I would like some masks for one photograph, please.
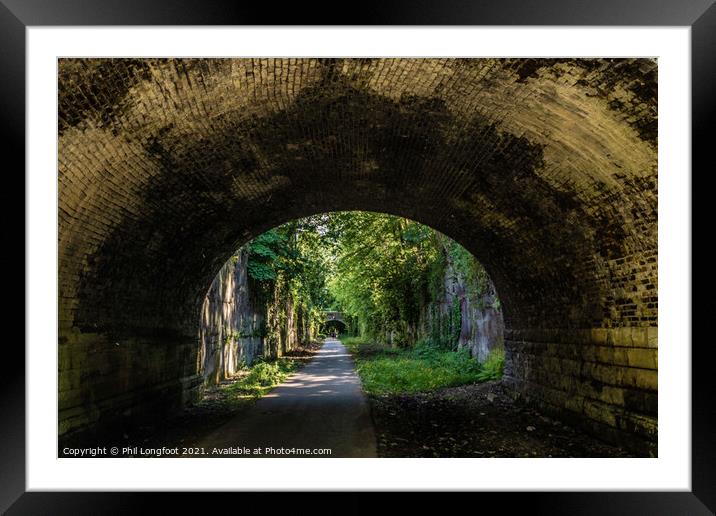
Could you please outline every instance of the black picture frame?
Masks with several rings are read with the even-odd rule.
[[[266,2],[246,2],[170,0],[107,0],[90,2],[79,0],[0,0],[0,60],[4,77],[0,82],[0,115],[2,119],[4,158],[6,176],[24,177],[25,155],[25,30],[30,26],[135,25],[337,25],[511,25],[596,26],[691,26],[692,114],[692,177],[709,173],[711,138],[708,130],[715,125],[716,43],[716,5],[713,0],[632,0],[627,3],[616,0],[542,0],[537,3],[519,0],[479,1],[450,0],[432,3],[406,0],[393,2],[365,1],[343,11],[298,2],[279,6]],[[510,496],[510,504],[526,504],[532,512],[558,514],[709,514],[716,510],[716,466],[713,390],[710,340],[693,340],[692,351],[692,492],[625,492],[486,494],[480,496],[491,498]],[[4,356],[14,366],[2,368],[0,399],[0,509],[10,514],[99,514],[143,512],[148,496],[160,497],[165,511],[185,513],[194,509],[184,493],[137,493],[25,492],[25,351],[15,342],[8,342]],[[353,492],[354,502],[344,503],[353,513],[368,510],[374,503]],[[257,500],[242,493],[243,511],[267,498]],[[698,320],[706,320],[706,314],[694,305]],[[214,504],[231,496],[212,494]]]

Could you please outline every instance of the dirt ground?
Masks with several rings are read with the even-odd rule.
[[[607,444],[543,415],[508,396],[498,381],[480,384],[448,388],[429,393],[370,396],[372,412],[378,443],[378,455],[382,457],[633,457],[624,450]]]
[[[430,393],[369,396],[376,435],[378,457],[634,457],[621,448],[610,445],[540,413],[536,410],[512,399],[497,381],[479,384],[448,388]],[[225,403],[223,389],[216,388],[208,392],[204,400],[170,421],[165,428],[150,431],[143,444],[147,446],[178,446],[192,442],[241,412],[244,407]],[[311,351],[300,352],[307,360],[312,355]],[[246,406],[254,401],[246,400]]]
[[[427,393],[369,396],[372,418],[374,423],[379,457],[633,457],[627,451],[605,443],[546,416],[510,397],[498,381],[449,388]],[[208,390],[200,402],[158,425],[142,427],[109,443],[121,446],[123,442],[146,447],[179,447],[194,442],[252,405],[255,399],[233,399],[227,394],[226,387],[238,379],[232,379]],[[309,361],[320,345],[312,343],[289,354],[300,361]]]

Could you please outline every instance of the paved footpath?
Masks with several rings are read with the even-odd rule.
[[[260,446],[264,451],[263,456],[304,457],[317,455],[264,454],[266,448],[283,449],[299,448],[312,450],[330,448],[332,453],[321,457],[376,457],[376,442],[368,402],[364,393],[351,356],[339,340],[327,339],[323,346],[309,363],[259,400],[251,408],[219,427],[196,444],[210,453],[214,449],[245,447],[252,450]]]

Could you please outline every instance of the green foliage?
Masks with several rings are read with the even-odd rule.
[[[280,362],[269,363],[267,362],[258,362],[251,370],[251,371],[247,377],[247,382],[263,387],[267,387],[280,383],[282,376],[282,370],[279,366]]]
[[[227,388],[230,394],[241,396],[256,397],[260,397],[273,387],[283,382],[288,376],[292,372],[298,367],[297,361],[282,357],[274,361],[257,361],[249,368],[249,372],[238,381]]]
[[[429,298],[432,300],[437,300],[443,295],[444,287],[444,276],[447,265],[447,256],[443,249],[439,249],[434,259],[431,263],[428,269],[427,278]]]
[[[473,255],[463,247],[446,237],[443,237],[445,246],[450,256],[455,269],[460,275],[464,276],[465,282],[468,288],[468,294],[471,298],[476,299],[484,295],[487,291],[489,283],[489,279],[486,271],[480,262],[475,259]]]
[[[316,332],[322,329],[322,313],[326,310],[342,311],[346,325],[343,335],[364,335],[380,342],[390,342],[395,346],[406,347],[414,345],[421,317],[428,306],[432,311],[428,331],[430,340],[441,348],[457,350],[462,324],[461,300],[456,298],[446,311],[436,310],[436,301],[444,299],[446,276],[454,275],[467,286],[467,295],[480,305],[490,283],[485,270],[467,250],[447,237],[419,223],[403,218],[371,212],[338,212],[319,215],[290,222],[261,235],[249,243],[248,273],[260,302],[268,305],[288,298]],[[278,326],[285,314],[278,309],[271,325],[262,335],[269,337],[272,345],[280,341]],[[499,300],[495,299],[493,306],[499,307]]]
[[[356,360],[357,368],[365,390],[371,394],[398,393],[409,393],[433,390],[446,387],[469,384],[490,379],[495,374],[492,369],[486,374],[486,367],[470,356],[469,350],[449,351],[438,347],[427,341],[419,341],[413,349],[405,350],[390,348],[372,343],[363,338],[351,338],[344,341]]]
[[[329,282],[329,289],[340,308],[352,321],[348,331],[383,338],[390,333],[397,343],[410,344],[411,330],[417,325],[427,290],[427,271],[437,256],[437,249],[434,243],[435,232],[427,227],[407,219],[369,212],[332,213],[330,219],[332,234],[336,236],[333,248],[335,253],[335,271]]]
[[[501,379],[503,374],[505,359],[505,352],[504,347],[499,346],[491,350],[482,366],[482,370],[478,376],[480,381],[497,380]]]
[[[262,282],[276,280],[279,271],[283,268],[280,258],[287,256],[288,252],[286,235],[280,229],[273,229],[260,235],[249,243],[249,259],[247,265],[247,269],[249,277],[256,281]]]
[[[251,286],[250,290],[260,306],[264,306],[273,316],[253,333],[265,338],[270,349],[277,350],[287,314],[286,307],[291,305],[302,326],[302,330],[315,334],[321,324],[325,307],[332,301],[327,285],[327,279],[332,267],[330,253],[326,247],[322,233],[325,216],[320,215],[290,222],[266,232],[249,242],[246,247],[248,251],[247,271]]]
[[[326,332],[324,310],[340,311],[347,326],[341,338],[356,358],[358,370],[368,393],[415,392],[500,378],[504,362],[504,350],[493,351],[483,365],[473,359],[467,349],[458,349],[463,316],[461,293],[445,306],[445,286],[452,276],[468,287],[466,294],[473,300],[494,299],[491,305],[499,309],[499,300],[487,292],[489,285],[486,271],[468,251],[444,235],[409,219],[368,212],[340,212],[319,215],[290,222],[264,233],[247,244],[248,256],[247,269],[252,291],[267,310],[262,325],[251,325],[237,334],[227,335],[227,340],[259,335],[270,354],[280,354],[290,306],[298,328],[312,328],[312,335]],[[297,364],[293,360],[282,358],[272,362],[260,361],[246,370],[246,375],[230,387],[238,397],[259,396],[285,379]],[[426,338],[416,343],[416,336],[426,333],[419,326],[427,309],[429,325]],[[380,344],[388,341],[394,344],[390,347]]]
[[[458,297],[454,297],[450,317],[451,342],[455,343],[454,346],[456,347],[459,340],[460,335],[462,326],[462,310],[461,301]]]
[[[350,352],[356,352],[360,348],[365,349],[365,346],[371,345],[372,340],[364,336],[349,336],[341,339],[342,344],[347,347]],[[383,349],[382,345],[379,349]]]
[[[442,314],[438,306],[432,305],[430,317],[431,325],[429,334],[426,340],[430,345],[438,349],[455,351],[458,347],[462,324],[462,308],[460,299],[456,297],[453,301],[448,314]]]

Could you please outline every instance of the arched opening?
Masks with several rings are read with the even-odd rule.
[[[322,333],[325,335],[329,335],[335,338],[340,336],[345,333],[348,328],[347,324],[343,320],[337,319],[330,319],[324,323],[324,325]]]
[[[485,361],[493,348],[503,349],[504,331],[501,300],[486,270],[466,249],[448,237],[415,221],[379,213],[354,211],[326,213],[289,222],[262,234],[237,250],[216,275],[203,302],[199,324],[200,370],[206,385],[231,376],[259,358],[277,358],[303,343],[328,337],[363,337],[393,348],[412,348],[421,342],[443,350],[465,349],[478,360]]]
[[[343,456],[354,456],[357,449],[371,456],[397,453],[395,447],[383,445],[391,422],[373,418],[367,429],[350,421],[369,421],[367,406],[376,406],[379,414],[392,413],[378,410],[391,401],[400,406],[408,405],[415,394],[471,386],[501,379],[504,361],[502,308],[496,290],[483,266],[458,243],[418,222],[385,214],[355,211],[326,213],[289,222],[265,232],[240,248],[221,268],[204,299],[200,324],[200,371],[205,386],[201,393],[212,402],[197,404],[204,418],[221,399],[222,403],[242,403],[271,388],[270,394],[252,407],[235,413],[230,421],[201,438],[201,447],[220,448],[238,437],[251,449],[294,442],[330,448]],[[436,455],[470,454],[472,450],[451,448],[431,451]],[[400,448],[408,457],[426,453],[423,445]],[[451,432],[457,428],[463,412],[454,406]],[[343,428],[338,439],[334,433],[324,434],[326,424]],[[408,442],[407,438],[392,431],[390,442]],[[376,449],[376,433],[384,436]],[[504,411],[503,420],[514,415]],[[513,451],[502,446],[504,455]],[[268,437],[265,427],[274,428]],[[508,443],[515,437],[502,436]],[[306,366],[306,354],[313,358]]]
[[[192,397],[203,380],[197,372],[196,325],[208,284],[235,250],[253,238],[287,221],[327,211],[360,210],[388,213],[417,220],[449,236],[480,257],[499,292],[504,308],[506,360],[505,383],[518,395],[608,439],[647,455],[656,451],[657,340],[656,62],[646,59],[145,59],[60,59],[59,68],[59,284],[60,436],[178,409]]]

